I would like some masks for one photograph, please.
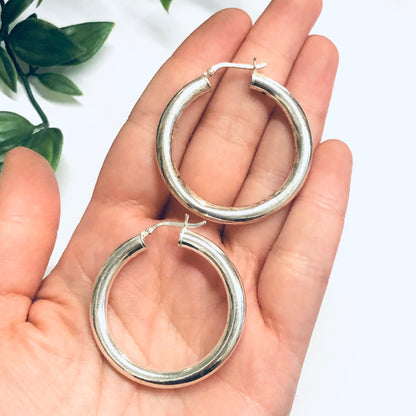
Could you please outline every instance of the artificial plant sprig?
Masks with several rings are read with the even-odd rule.
[[[59,28],[49,22],[39,19],[35,13],[20,22],[16,21],[26,9],[35,1],[33,0],[0,0],[1,15],[0,28],[0,79],[12,92],[17,92],[17,78],[21,82],[31,103],[41,120],[40,124],[34,125],[25,118],[15,113],[6,111],[0,111],[0,170],[1,170],[6,152],[17,146],[26,146],[45,156],[55,170],[58,165],[62,149],[63,137],[60,129],[51,127],[48,118],[36,99],[32,89],[31,81],[35,78],[46,87],[56,92],[74,96],[83,94],[76,84],[63,74],[54,72],[54,67],[65,67],[84,63],[97,53],[102,46],[113,28],[114,24],[110,22],[90,22]],[[37,0],[36,8],[40,5],[43,0]]]
[[[172,0],[160,0],[162,4],[166,11],[169,11],[169,8],[171,4]]]

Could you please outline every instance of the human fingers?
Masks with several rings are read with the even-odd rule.
[[[8,152],[0,178],[0,281],[0,327],[5,327],[17,322],[25,322],[33,297],[37,291],[46,268],[55,242],[59,219],[59,193],[53,171],[46,160],[29,149],[18,148]]]
[[[350,151],[344,143],[334,140],[322,143],[316,150],[309,178],[294,203],[278,239],[274,244],[266,260],[258,285],[258,299],[266,323],[275,330],[277,335],[302,361],[308,344],[326,287],[342,231],[349,193],[352,160]]]
[[[151,219],[159,217],[169,195],[157,168],[155,152],[156,129],[163,110],[173,94],[187,81],[197,75],[201,67],[208,67],[213,60],[230,60],[251,25],[250,19],[244,12],[232,9],[223,11],[215,15],[194,32],[178,49],[154,77],[132,111],[131,115],[114,142],[104,163],[90,204],[58,265],[67,286],[72,286],[85,306],[89,303],[91,294],[89,287],[81,293],[80,288],[85,286],[79,281],[94,281],[100,269],[108,257],[116,247],[136,233],[150,225]],[[182,127],[178,126],[177,132],[184,142],[177,144],[184,147],[194,126],[206,104],[202,100],[187,113]],[[41,295],[49,298],[56,297],[56,292],[50,293],[43,289]]]
[[[336,47],[327,38],[320,36],[310,36],[306,42],[293,68],[286,85],[302,106],[308,118],[315,147],[320,142],[338,65],[338,53]],[[293,165],[294,149],[292,134],[286,118],[281,111],[277,111],[270,121],[265,132],[245,182],[236,201],[236,205],[249,205],[268,197],[282,186]],[[289,208],[283,209],[260,222],[242,227],[227,227],[224,236],[224,241],[236,247],[251,253],[256,259],[260,268],[271,246],[277,237],[282,227],[288,212]]]
[[[188,147],[181,168],[181,175],[188,186],[202,198],[219,205],[232,205],[245,179],[255,152],[273,108],[272,102],[261,95],[252,91],[243,84],[248,81],[250,74],[232,69],[225,74],[214,94]],[[251,63],[255,56],[259,62],[267,62],[268,66],[261,72],[284,84],[290,72],[298,54],[321,10],[321,0],[273,0],[255,24],[233,59],[234,62]],[[174,208],[175,213],[181,210]]]
[[[162,181],[155,159],[155,139],[157,126],[163,110],[175,92],[186,83],[200,74],[201,68],[207,69],[213,62],[231,59],[251,26],[250,20],[244,12],[234,9],[229,9],[216,14],[195,31],[177,50],[159,71],[153,79],[135,106],[128,120],[121,130],[112,146],[101,171],[93,197],[93,201],[109,202],[115,204],[128,201],[133,202],[148,216],[157,218],[168,197],[168,192]],[[208,97],[198,101],[184,116],[175,134],[175,159],[179,162],[185,146],[207,102]]]

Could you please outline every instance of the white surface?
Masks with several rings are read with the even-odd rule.
[[[345,139],[353,151],[355,162],[350,206],[344,235],[328,290],[310,347],[291,416],[415,415],[414,386],[416,340],[415,331],[416,307],[413,300],[416,292],[415,273],[413,261],[415,222],[414,174],[415,134],[411,129],[415,111],[414,98],[416,94],[415,74],[416,6],[413,0],[325,0],[322,15],[314,30],[331,38],[340,49],[341,63],[324,137]],[[62,161],[57,173],[62,195],[62,216],[60,233],[51,264],[56,263],[89,200],[100,166],[111,143],[139,95],[158,68],[188,34],[214,12],[225,7],[242,7],[255,19],[267,5],[267,0],[174,0],[168,16],[156,0],[83,1],[57,2],[45,1],[39,10],[40,16],[61,26],[91,20],[112,20],[117,24],[105,47],[95,59],[85,66],[71,69],[72,77],[86,95],[76,100],[69,99],[63,104],[40,100],[52,122],[64,131],[65,141]],[[1,108],[25,114],[30,119],[37,118],[21,93],[14,101],[0,97]]]

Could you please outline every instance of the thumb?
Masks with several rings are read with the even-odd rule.
[[[32,300],[38,289],[49,260],[56,238],[60,212],[59,192],[54,174],[47,161],[36,153],[26,148],[15,148],[7,154],[0,180],[0,327],[4,327],[17,322],[25,322]]]

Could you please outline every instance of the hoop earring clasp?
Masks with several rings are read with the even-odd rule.
[[[198,223],[189,223],[189,214],[185,214],[185,218],[184,222],[164,221],[154,224],[154,225],[147,228],[139,234],[144,242],[144,238],[150,235],[157,229],[162,226],[170,226],[177,227],[185,229],[192,228],[198,228],[205,225],[207,221],[202,221]]]
[[[265,63],[257,64],[256,56],[255,58],[254,56],[253,63],[254,64],[247,64],[235,63],[225,62],[219,63],[214,65],[205,72],[204,76],[210,77],[214,75],[217,70],[225,68],[244,69],[252,70],[256,71],[257,69],[261,69],[267,66],[267,63]]]

